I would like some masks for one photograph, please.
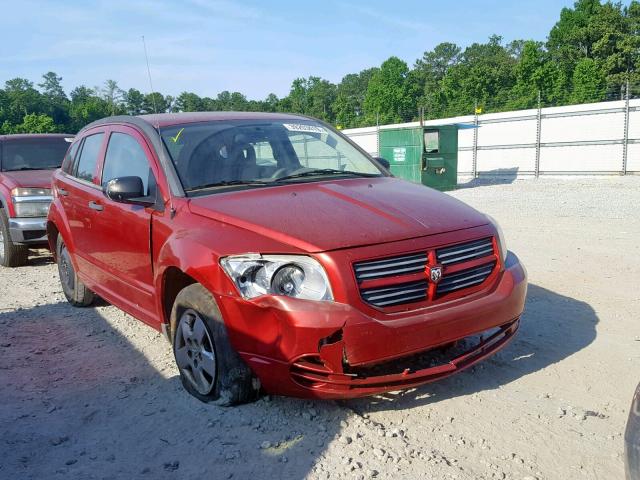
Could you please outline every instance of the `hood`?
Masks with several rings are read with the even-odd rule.
[[[33,170],[0,172],[0,179],[5,178],[4,182],[10,190],[17,187],[51,188],[52,177],[55,170],[50,169],[48,170]]]
[[[488,223],[487,217],[450,196],[424,186],[393,178],[347,179],[251,189],[192,198],[189,205],[190,212],[252,231],[309,252],[316,252],[396,241],[474,227]]]

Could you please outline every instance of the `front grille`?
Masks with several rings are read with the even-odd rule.
[[[440,295],[441,294],[453,292],[465,288],[478,285],[485,281],[492,272],[496,262],[492,262],[480,266],[460,271],[443,277],[443,278],[437,286],[436,293]]]
[[[427,260],[427,253],[418,253],[393,257],[380,260],[365,261],[354,264],[355,275],[358,282],[365,280],[375,279],[415,273],[424,271]]]
[[[389,307],[412,303],[436,300],[448,294],[481,285],[492,274],[497,262],[497,258],[492,237],[479,239],[442,247],[432,250],[358,262],[353,265],[355,276],[359,286],[362,299],[367,303],[375,307]],[[430,267],[442,266],[442,279],[434,286],[429,278]]]
[[[451,265],[484,257],[493,254],[493,242],[491,237],[483,239],[441,248],[436,250],[436,257],[438,262],[443,265]]]
[[[428,281],[411,282],[382,288],[374,288],[361,290],[361,295],[366,302],[377,307],[385,307],[425,300],[427,296]]]
[[[42,238],[46,236],[46,230],[33,230],[29,231],[23,231],[23,239],[26,241],[36,240]]]

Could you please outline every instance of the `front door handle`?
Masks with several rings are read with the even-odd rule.
[[[58,187],[57,189],[59,194],[63,196],[68,196],[69,194],[70,193],[66,190],[62,188]]]
[[[101,211],[105,208],[103,206],[98,203],[94,201],[90,201],[88,204],[89,208],[90,208],[97,211]]]

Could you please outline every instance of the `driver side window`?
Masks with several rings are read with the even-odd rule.
[[[141,178],[144,188],[145,196],[155,196],[156,183],[145,152],[137,140],[130,135],[118,132],[113,132],[110,136],[105,157],[101,182],[103,189],[111,179],[128,176],[136,176]]]

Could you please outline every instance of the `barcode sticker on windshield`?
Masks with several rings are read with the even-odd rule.
[[[287,130],[301,132],[316,133],[323,134],[327,132],[321,127],[312,125],[298,124],[286,124],[282,124]]]

